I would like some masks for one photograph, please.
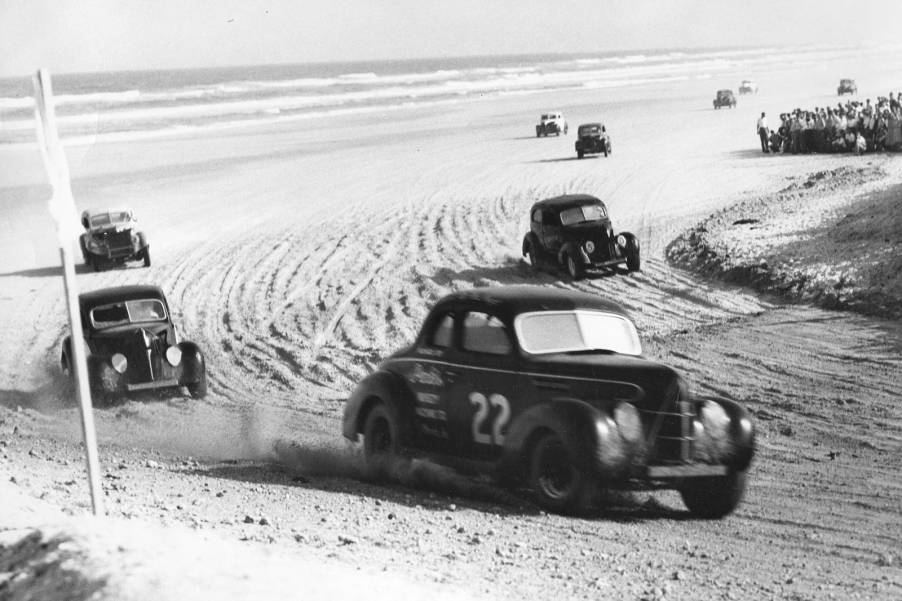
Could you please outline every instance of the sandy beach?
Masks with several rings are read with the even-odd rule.
[[[902,59],[868,62],[851,55],[795,70],[721,73],[715,78],[612,89],[508,95],[410,108],[129,140],[99,140],[67,147],[77,207],[133,207],[153,249],[154,265],[94,273],[79,265],[80,289],[150,282],[164,287],[181,334],[206,352],[211,393],[204,401],[133,399],[95,411],[104,472],[109,512],[117,518],[245,541],[262,567],[268,550],[296,548],[338,570],[383,570],[419,585],[496,598],[655,598],[662,589],[668,598],[892,598],[902,595],[901,548],[891,533],[901,527],[898,393],[900,333],[897,322],[782,303],[743,286],[718,283],[670,265],[664,252],[670,242],[709,214],[747,198],[769,196],[817,171],[860,165],[882,173],[849,196],[902,184],[902,155],[764,155],[753,127],[762,110],[772,118],[793,108],[835,104],[838,78],[856,76],[862,100],[899,90]],[[416,475],[384,487],[359,479],[356,452],[340,437],[341,412],[350,389],[384,357],[412,338],[433,301],[454,289],[521,283],[578,288],[618,301],[632,313],[650,355],[677,366],[697,390],[721,394],[750,405],[762,434],[747,499],[736,514],[717,524],[686,520],[676,494],[640,495],[619,508],[584,519],[545,516],[525,502],[487,494],[452,477],[424,486]],[[0,475],[24,493],[72,515],[87,511],[88,497],[78,450],[77,414],[59,370],[59,349],[67,330],[54,228],[45,204],[49,192],[36,144],[0,144],[0,341]],[[616,230],[633,231],[643,244],[642,272],[571,282],[559,272],[532,273],[519,251],[531,203],[561,193],[589,193],[606,201]],[[577,160],[573,147],[575,124],[603,120],[612,138],[613,154]],[[737,86],[743,77],[755,77],[761,89],[730,110],[712,110],[715,89]],[[571,135],[537,139],[533,128],[541,111],[563,110]],[[242,523],[244,515],[267,516],[269,529]]]

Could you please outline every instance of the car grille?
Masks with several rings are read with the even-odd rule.
[[[126,230],[119,232],[111,232],[103,236],[108,248],[109,257],[118,257],[131,255],[132,251],[131,230]]]
[[[649,463],[684,463],[690,461],[693,455],[694,437],[693,430],[694,408],[692,404],[681,399],[678,387],[672,386],[658,409],[640,408],[645,426],[646,438],[650,452]]]

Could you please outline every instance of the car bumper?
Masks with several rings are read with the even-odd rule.
[[[176,387],[180,386],[179,380],[175,379],[162,379],[148,382],[136,383],[130,383],[126,385],[126,390],[130,392],[134,391],[149,390],[154,389]]]
[[[730,472],[727,466],[721,465],[695,464],[688,465],[648,466],[646,474],[646,478],[652,480],[678,479],[700,477],[725,476]]]

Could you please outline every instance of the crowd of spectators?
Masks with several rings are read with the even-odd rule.
[[[863,102],[853,100],[838,104],[834,107],[816,107],[812,110],[795,109],[791,112],[781,114],[777,130],[768,128],[764,112],[756,124],[756,131],[761,138],[762,152],[809,153],[851,152],[858,154],[866,152],[888,150],[902,143],[902,92],[897,97],[891,92],[888,97],[879,97],[875,105],[869,99]]]

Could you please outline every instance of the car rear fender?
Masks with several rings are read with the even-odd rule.
[[[384,403],[399,418],[400,440],[402,445],[408,444],[412,423],[412,409],[415,404],[413,394],[405,382],[397,375],[385,370],[379,370],[363,379],[354,390],[346,403],[343,420],[343,437],[356,442],[370,410],[380,403]]]
[[[562,437],[570,452],[572,458],[581,469],[600,475],[612,474],[625,467],[623,446],[610,416],[583,401],[564,398],[533,406],[513,422],[506,436],[500,466],[503,473],[524,477],[532,447],[543,433],[552,432]]]
[[[534,232],[531,231],[524,236],[522,247],[522,256],[526,256],[528,252],[529,247],[531,246],[538,252],[540,249],[538,238]]]

